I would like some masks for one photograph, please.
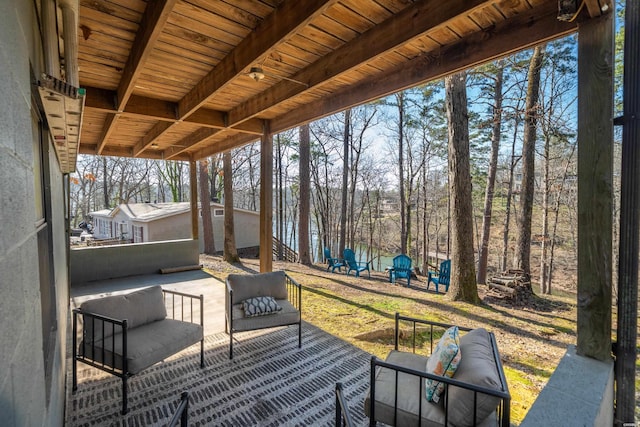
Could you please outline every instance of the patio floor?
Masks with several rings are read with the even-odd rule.
[[[334,414],[334,387],[336,382],[343,382],[346,396],[358,425],[364,425],[363,400],[368,387],[370,354],[305,322],[302,329],[303,337],[302,350],[297,347],[297,326],[243,333],[234,336],[234,360],[228,360],[228,335],[224,333],[224,283],[201,270],[162,275],[143,275],[90,283],[72,287],[71,303],[74,308],[87,300],[104,296],[126,293],[156,284],[166,289],[204,295],[205,368],[199,368],[199,346],[193,346],[132,377],[128,385],[130,413],[121,416],[121,379],[78,362],[78,392],[71,394],[71,338],[67,346],[68,365],[66,426],[86,426],[128,425],[165,426],[177,406],[181,390],[190,390],[189,425],[332,425]]]

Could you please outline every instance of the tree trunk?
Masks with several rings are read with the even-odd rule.
[[[309,225],[310,203],[310,173],[309,169],[310,157],[310,142],[309,125],[307,124],[300,127],[300,142],[299,171],[300,191],[299,196],[300,200],[299,211],[299,221],[298,242],[299,262],[306,265],[312,265],[309,240],[310,233]]]
[[[542,204],[542,237],[540,263],[540,273],[539,286],[541,294],[550,294],[551,292],[548,283],[548,241],[549,235],[548,231],[549,225],[549,219],[550,173],[550,138],[545,138],[544,153],[544,170],[542,195],[543,199]]]
[[[405,190],[404,186],[405,182],[404,173],[404,93],[402,92],[396,93],[398,113],[398,167],[399,189],[400,213],[401,222],[400,247],[401,254],[406,254],[407,248],[407,235],[406,210],[406,205]]]
[[[522,182],[520,195],[518,223],[518,235],[516,249],[515,268],[522,269],[527,275],[531,273],[530,263],[532,211],[534,199],[535,183],[535,153],[537,118],[541,68],[544,51],[544,46],[537,46],[534,50],[530,63],[528,75],[528,83],[525,112],[525,126],[522,156]]]
[[[351,109],[345,110],[344,123],[343,152],[343,165],[342,188],[341,210],[340,219],[339,246],[338,250],[339,252],[338,257],[341,257],[346,245],[345,240],[346,240],[347,210],[348,186],[349,167],[350,135],[350,123]]]
[[[451,210],[453,214],[451,220],[451,260],[450,285],[447,297],[451,300],[460,300],[471,303],[479,303],[477,289],[474,255],[472,202],[467,104],[466,89],[466,73],[462,72],[445,78],[446,101],[448,124],[448,165],[449,173]]]
[[[207,162],[206,160],[202,160],[198,162],[199,164],[199,180],[201,208],[202,215],[204,252],[206,254],[212,255],[216,252],[215,247],[212,221],[211,216],[210,202],[211,198],[209,186],[209,182]]]
[[[233,182],[232,159],[230,150],[223,153],[223,173],[224,195],[224,244],[223,257],[226,262],[233,263],[239,261],[235,240],[234,217]]]
[[[505,210],[505,216],[503,226],[503,248],[500,269],[505,271],[507,268],[507,261],[509,245],[509,237],[512,199],[513,193],[513,184],[515,168],[518,162],[515,157],[515,150],[518,134],[519,121],[516,113],[513,133],[512,146],[510,161],[509,178],[507,184],[507,190]]]
[[[277,149],[276,164],[277,171],[276,180],[278,204],[277,225],[278,247],[277,260],[283,260],[283,243],[285,239],[284,235],[284,215],[283,192],[283,182],[282,159],[282,147],[280,133],[276,137],[276,145]]]
[[[485,196],[483,221],[477,283],[482,284],[486,284],[488,253],[492,213],[492,207],[497,166],[501,135],[502,109],[502,89],[504,64],[501,60],[497,67],[495,78],[492,135],[491,154],[487,179],[487,183]]]

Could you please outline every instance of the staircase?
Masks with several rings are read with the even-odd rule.
[[[275,260],[281,260],[291,262],[298,262],[298,253],[290,247],[283,243],[278,239],[274,235],[273,240],[273,255]]]

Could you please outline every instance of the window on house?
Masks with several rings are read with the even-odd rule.
[[[214,209],[214,216],[224,216],[224,209]]]
[[[53,236],[51,228],[51,201],[44,188],[50,188],[49,157],[49,151],[48,136],[43,127],[42,119],[37,110],[32,107],[33,163],[33,168],[35,212],[35,223],[37,238],[39,281],[40,294],[43,352],[45,375],[45,395],[49,402],[51,391],[51,385],[57,328],[56,296],[54,271],[53,266]]]

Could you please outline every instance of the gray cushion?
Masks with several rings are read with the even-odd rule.
[[[375,409],[375,417],[377,421],[390,425],[405,426],[442,426],[444,422],[444,411],[442,406],[426,400],[424,382],[420,377],[403,373],[398,373],[397,419],[394,424],[396,380],[396,371],[385,368],[379,368],[376,374],[375,393],[376,404]],[[406,352],[392,350],[385,361],[393,364],[424,372],[427,361],[427,357]],[[370,395],[365,398],[365,414],[370,415]],[[422,405],[421,422],[418,416],[421,399]]]
[[[194,344],[203,339],[203,330],[202,325],[170,319],[166,319],[146,324],[142,327],[127,330],[127,357],[129,373],[135,374],[152,365]],[[117,334],[95,342],[93,352],[90,343],[86,342],[81,343],[85,356],[99,363],[103,363],[117,369],[122,369],[122,334]]]
[[[127,320],[128,324],[128,328],[134,328],[155,321],[164,319],[167,315],[163,297],[162,288],[158,285],[122,295],[115,295],[87,301],[80,306],[82,310],[121,320]],[[85,339],[90,340],[95,331],[95,339],[99,340],[103,337],[102,328],[102,321],[96,321],[95,328],[91,318],[85,318],[83,329],[85,333]],[[108,337],[115,333],[121,333],[121,328],[119,327],[112,331],[111,324],[105,323],[104,337]]]
[[[230,274],[227,279],[230,286],[233,291],[233,299],[232,304],[238,304],[247,299],[252,297],[267,296],[271,296],[278,300],[283,299],[287,299],[287,289],[284,271],[274,271],[276,272],[263,273],[251,275],[241,274]]]
[[[462,335],[460,339],[460,350],[462,354],[462,359],[452,379],[496,390],[501,390],[500,378],[495,362],[489,333],[484,328],[479,328]],[[474,392],[450,385],[448,389],[450,410],[450,421],[457,427],[473,425],[474,397]],[[500,401],[498,397],[477,393],[477,420],[483,420],[495,410]]]
[[[232,313],[233,321],[232,326],[234,331],[245,331],[294,324],[300,322],[300,313],[287,299],[277,299],[276,303],[283,309],[275,315],[246,317],[244,311],[242,304],[235,304],[232,309]]]

